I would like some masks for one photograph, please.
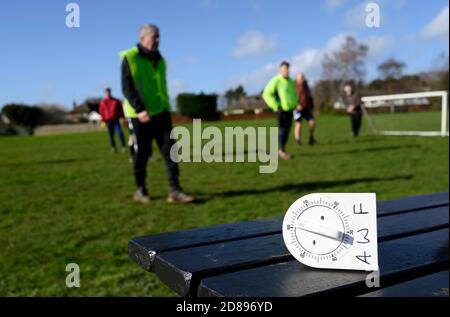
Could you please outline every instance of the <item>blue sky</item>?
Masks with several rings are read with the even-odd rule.
[[[444,51],[448,55],[449,32],[448,15],[448,1],[386,0],[371,1],[379,4],[381,11],[381,28],[368,28],[364,25],[366,1],[346,0],[290,0],[183,0],[151,1],[82,0],[74,1],[80,6],[80,28],[67,28],[65,7],[70,1],[49,0],[33,1],[2,2],[0,10],[0,38],[2,45],[0,64],[0,106],[10,102],[25,102],[31,104],[43,102],[56,103],[69,107],[74,99],[79,103],[87,97],[100,96],[105,85],[112,87],[114,94],[122,98],[118,52],[136,44],[139,26],[144,23],[155,23],[161,27],[161,51],[169,65],[168,80],[172,97],[182,91],[223,93],[228,88],[243,84],[248,92],[259,92],[270,77],[275,75],[280,61],[286,59],[292,62],[294,72],[303,71],[313,82],[320,76],[320,61],[324,53],[338,47],[345,35],[350,34],[370,46],[370,54],[367,61],[368,79],[376,76],[376,66],[389,56],[405,61],[409,73],[430,69],[437,56]]]

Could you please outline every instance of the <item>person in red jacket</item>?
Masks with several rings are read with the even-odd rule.
[[[315,119],[313,113],[313,109],[314,105],[313,101],[312,94],[307,81],[303,73],[298,73],[296,79],[296,88],[299,99],[299,104],[294,111],[294,116],[295,126],[294,128],[296,144],[300,146],[302,144],[301,139],[302,120],[304,119],[308,122],[309,132],[310,133],[309,144],[312,145],[316,144],[316,141],[314,137],[314,134],[316,126]]]
[[[120,100],[112,97],[110,88],[106,88],[104,98],[100,103],[99,108],[100,115],[102,116],[102,121],[106,123],[108,129],[110,142],[111,146],[111,151],[116,153],[116,146],[114,136],[116,131],[117,132],[122,148],[122,152],[126,151],[125,150],[125,141],[120,122],[120,119],[124,117],[123,109]]]

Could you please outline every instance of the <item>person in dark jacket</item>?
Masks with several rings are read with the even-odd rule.
[[[170,203],[189,203],[195,200],[193,196],[185,193],[179,183],[179,169],[177,163],[170,156],[171,149],[175,142],[170,136],[172,128],[171,113],[166,77],[166,63],[159,50],[160,34],[158,26],[146,24],[140,28],[140,40],[137,45],[119,53],[122,60],[121,70],[122,84],[122,90],[125,97],[124,104],[124,111],[129,123],[135,155],[133,161],[135,178],[137,189],[134,195],[134,200],[141,203],[148,203],[150,199],[146,184],[146,170],[152,139],[156,140],[164,159],[169,180],[169,194],[166,200]]]
[[[343,98],[343,102],[346,108],[346,112],[350,115],[351,125],[352,132],[354,137],[358,137],[360,130],[362,122],[362,117],[361,98],[357,92],[355,91],[351,82],[346,82],[343,87],[344,93]]]
[[[301,138],[302,120],[306,120],[308,122],[309,132],[309,145],[313,145],[317,143],[314,137],[315,127],[316,129],[316,124],[313,112],[314,105],[312,95],[307,81],[303,73],[299,73],[296,77],[296,88],[299,100],[299,104],[294,111],[294,116],[295,124],[294,131],[295,139],[298,146],[302,145]]]
[[[104,97],[101,101],[99,107],[99,111],[103,121],[106,125],[108,129],[109,134],[109,138],[112,152],[116,152],[115,135],[116,131],[120,141],[122,148],[122,152],[126,151],[125,150],[125,142],[123,133],[120,122],[120,119],[124,117],[121,101],[111,96],[111,88],[106,88],[104,92]]]

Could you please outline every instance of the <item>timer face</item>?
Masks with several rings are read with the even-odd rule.
[[[283,222],[283,239],[289,251],[297,260],[306,265],[318,268],[365,270],[367,271],[378,270],[376,214],[376,194],[310,194],[299,199],[289,208]]]

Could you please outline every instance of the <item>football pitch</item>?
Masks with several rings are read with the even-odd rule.
[[[128,257],[127,250],[128,239],[136,236],[283,215],[294,201],[305,194],[325,192],[376,192],[378,201],[414,195],[445,191],[449,189],[449,157],[448,138],[436,137],[401,137],[370,135],[367,122],[363,122],[363,135],[355,140],[351,135],[349,118],[330,114],[317,116],[317,145],[295,147],[292,130],[287,150],[295,157],[290,161],[279,161],[277,171],[272,174],[259,174],[259,163],[180,163],[181,183],[186,191],[197,196],[200,200],[194,205],[170,205],[166,204],[167,184],[164,164],[154,142],[157,160],[148,164],[147,182],[152,200],[149,205],[139,205],[133,202],[134,182],[128,153],[110,153],[106,132],[34,137],[9,137],[0,139],[0,241],[2,248],[0,255],[0,296],[174,296],[175,294],[159,282],[154,274],[146,273]],[[424,129],[439,130],[440,114],[436,112],[397,114],[393,122],[397,126],[408,123]],[[227,126],[275,126],[275,119],[251,121],[228,121],[202,123],[203,127],[215,125],[223,129]],[[65,267],[67,263],[78,263],[81,271],[81,288],[67,288]],[[303,132],[303,143],[307,144],[308,133],[305,125]]]

